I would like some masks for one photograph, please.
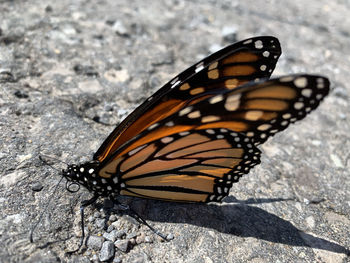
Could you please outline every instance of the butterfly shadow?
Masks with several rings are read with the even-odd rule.
[[[325,250],[337,253],[343,253],[349,256],[350,250],[336,243],[311,235],[300,230],[291,223],[254,205],[257,204],[286,201],[291,199],[278,198],[274,199],[267,198],[257,199],[238,200],[233,197],[227,197],[223,204],[190,204],[172,203],[170,206],[169,203],[157,201],[138,200],[131,203],[131,207],[137,211],[145,219],[151,221],[179,223],[196,225],[202,227],[214,229],[220,232],[242,237],[252,237],[276,243],[284,244],[293,246],[308,247]]]

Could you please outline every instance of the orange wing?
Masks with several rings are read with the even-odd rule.
[[[160,122],[168,117],[178,113],[184,106],[198,103],[220,93],[230,90],[234,90],[239,86],[250,81],[263,78],[269,78],[281,53],[279,41],[275,37],[263,36],[249,39],[236,43],[221,50],[202,60],[186,70],[170,81],[141,105],[120,124],[109,136],[101,146],[94,156],[94,160],[102,161],[108,158],[122,146],[142,132]]]
[[[249,83],[231,91],[226,91],[191,105],[186,105],[177,112],[161,121],[152,125],[148,129],[137,135],[102,163],[102,165],[111,161],[117,156],[121,155],[140,146],[174,133],[178,133],[193,130],[204,130],[218,128],[225,128],[237,132],[243,133],[253,141],[256,145],[262,143],[278,132],[284,130],[289,124],[301,119],[318,106],[320,102],[329,92],[329,80],[323,77],[308,75],[294,75],[257,83]]]
[[[162,137],[142,145],[117,157],[103,167],[99,172],[108,185],[112,185],[117,194],[170,201],[189,202],[205,202],[220,201],[228,194],[231,187],[243,174],[248,173],[251,168],[260,162],[260,152],[252,143],[250,139],[241,134],[224,129],[214,129],[204,130],[191,130]]]
[[[259,144],[279,131],[284,130],[289,124],[301,119],[318,106],[320,101],[329,93],[329,81],[321,76],[295,75],[252,84],[247,84],[235,89],[222,92],[193,104],[189,103],[176,112],[159,122],[155,123],[123,145],[100,164],[98,174],[110,188],[118,194],[172,201],[193,202],[204,202],[219,201],[226,196],[233,182],[237,182],[240,176],[249,172],[250,168],[259,163],[260,152],[254,144]]]

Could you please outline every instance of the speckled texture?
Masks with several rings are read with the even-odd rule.
[[[156,1],[73,0],[45,1],[33,0],[29,1],[0,1],[0,194],[0,262],[98,262],[101,251],[92,245],[81,253],[68,256],[65,252],[76,248],[81,234],[79,226],[79,202],[91,196],[82,189],[77,193],[69,193],[62,182],[54,196],[53,189],[60,179],[59,172],[42,163],[38,158],[39,152],[72,164],[87,161],[117,123],[141,102],[172,77],[208,54],[233,41],[260,35],[272,35],[279,38],[283,52],[274,74],[278,75],[301,72],[323,74],[330,78],[333,90],[318,109],[304,120],[276,136],[261,147],[263,152],[262,163],[232,188],[231,194],[222,205],[171,204],[156,201],[121,198],[122,202],[127,203],[155,228],[175,238],[169,242],[163,242],[148,229],[120,211],[114,212],[100,199],[96,205],[86,209],[86,233],[100,238],[101,245],[108,228],[122,249],[115,248],[114,262],[343,262],[349,262],[350,232],[349,134],[350,126],[349,100],[350,66],[349,46],[350,32],[349,3],[345,1],[231,1],[184,1],[178,0]],[[34,234],[34,244],[29,243],[29,232],[50,200],[49,206]],[[59,170],[67,166],[63,163],[53,160],[49,163]]]

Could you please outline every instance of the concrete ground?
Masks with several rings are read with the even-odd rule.
[[[110,262],[300,262],[349,262],[350,234],[350,186],[349,179],[350,157],[350,85],[350,2],[341,0],[329,1],[276,1],[236,0],[224,1],[202,0],[130,1],[100,0],[20,1],[0,0],[0,246],[0,262],[96,262],[103,260]],[[321,74],[329,77],[333,90],[317,110],[304,120],[290,127],[263,145],[262,164],[234,185],[228,198],[220,205],[177,204],[127,198],[120,199],[128,203],[155,228],[174,238],[169,242],[163,242],[147,228],[121,212],[109,214],[110,202],[101,200],[86,210],[86,221],[89,238],[87,248],[80,253],[69,255],[64,253],[77,247],[81,233],[79,226],[79,203],[92,195],[83,189],[76,193],[66,191],[64,182],[60,183],[54,195],[53,190],[61,178],[59,171],[67,166],[62,161],[48,159],[53,169],[39,160],[38,153],[45,154],[71,164],[90,160],[94,152],[113,129],[128,113],[175,75],[205,56],[230,43],[257,35],[272,35],[279,38],[284,51],[273,76],[300,72]],[[44,215],[34,234],[34,243],[29,243],[29,232],[40,216]]]

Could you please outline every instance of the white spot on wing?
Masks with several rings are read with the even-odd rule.
[[[177,80],[178,82],[178,77],[174,78],[170,83],[170,84],[174,84]]]
[[[317,100],[321,100],[323,97],[323,95],[321,94],[317,94],[316,97]]]
[[[174,138],[169,136],[167,137],[161,138],[161,142],[165,144],[170,142],[173,141]]]
[[[201,63],[199,63],[196,67],[195,71],[196,73],[202,70],[203,68],[204,70],[204,66],[202,61]]]
[[[299,77],[295,79],[294,82],[295,86],[299,88],[305,88],[307,86],[308,82],[306,77]]]
[[[246,44],[244,45],[252,43],[252,39],[248,39],[250,40],[246,40],[246,41],[242,43],[244,44]]]
[[[263,54],[264,57],[269,57],[270,53],[269,51],[264,51]]]
[[[188,114],[190,111],[191,113],[192,107],[187,107],[183,109],[179,112],[179,116],[182,116]]]
[[[180,132],[179,135],[181,136],[185,136],[190,134],[190,132],[186,131],[182,132]]]
[[[227,97],[225,104],[225,109],[229,111],[233,111],[237,109],[239,107],[241,94],[235,94],[237,95],[232,95]]]
[[[288,119],[291,118],[292,115],[289,113],[285,113],[287,114],[283,114],[282,116],[284,119]]]
[[[212,104],[218,103],[219,102],[223,100],[224,99],[223,95],[220,94],[220,95],[215,96],[209,99],[209,103]]]
[[[298,110],[302,109],[304,107],[304,103],[300,102],[296,102],[295,104],[294,102],[294,108]]]
[[[301,92],[303,96],[307,97],[311,97],[312,94],[312,90],[310,89],[303,89]]]
[[[159,125],[159,123],[156,123],[152,124],[149,128],[148,126],[148,130],[151,130],[155,128]]]
[[[265,131],[271,128],[271,125],[269,124],[263,124],[257,127],[257,129],[261,131]]]
[[[201,115],[200,111],[197,110],[197,111],[192,112],[187,115],[190,119],[191,117],[191,119],[200,117]]]
[[[215,134],[215,131],[211,129],[208,129],[205,131],[209,134]]]
[[[324,88],[325,87],[324,80],[323,78],[317,78],[316,80],[317,84],[317,88],[320,89]]]
[[[285,76],[287,77],[283,77],[279,79],[281,83],[282,82],[289,82],[293,80],[293,77],[291,76]]]
[[[256,49],[262,49],[263,47],[263,42],[261,40],[257,40],[257,42],[256,40],[254,44]]]
[[[174,122],[172,121],[170,121],[166,123],[165,126],[170,127],[174,126]]]
[[[175,88],[177,86],[179,86],[177,85],[181,82],[179,80],[175,82],[171,87],[171,89]]]

